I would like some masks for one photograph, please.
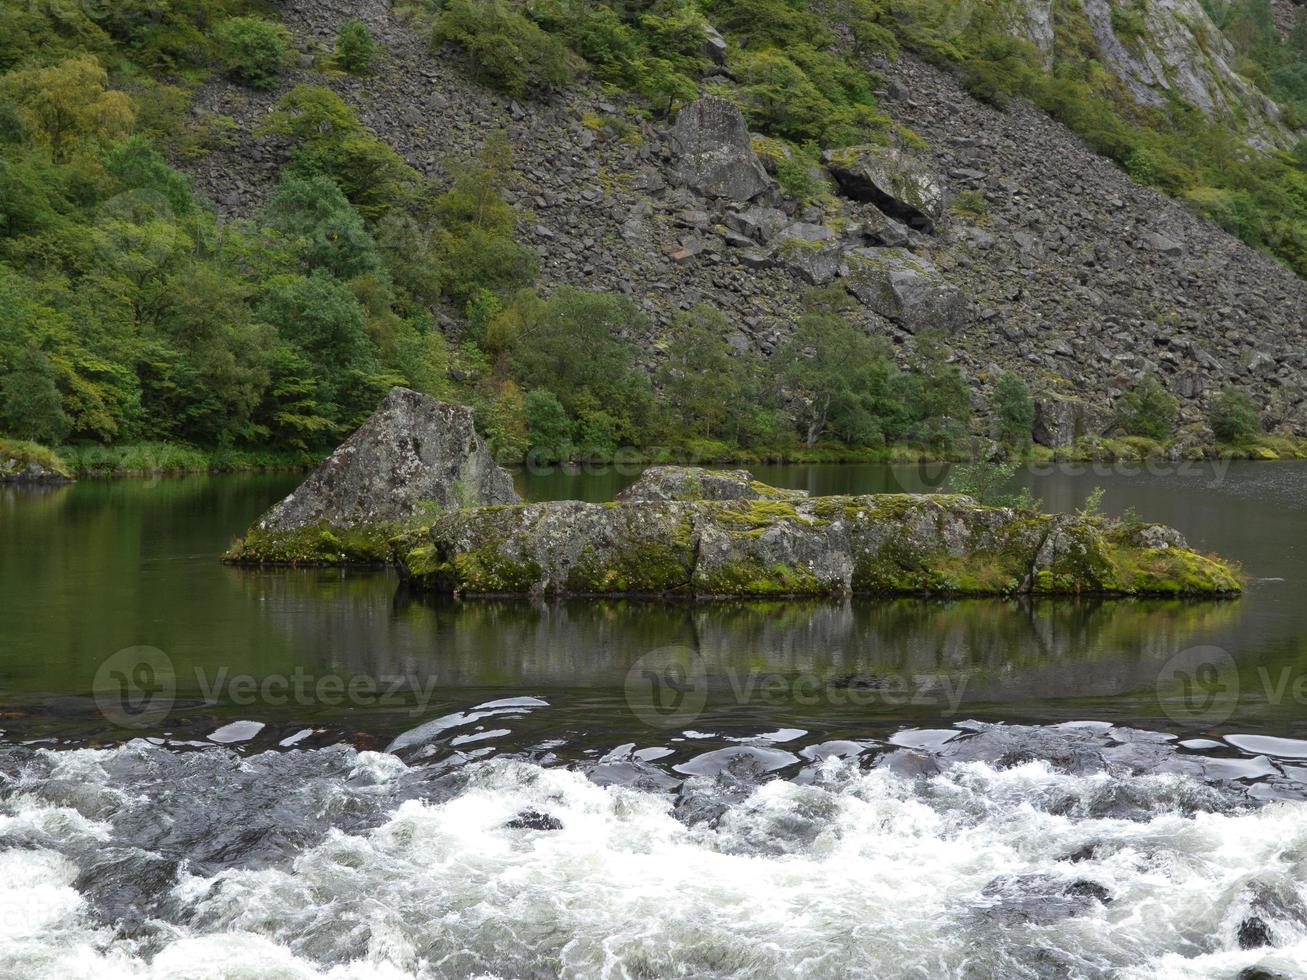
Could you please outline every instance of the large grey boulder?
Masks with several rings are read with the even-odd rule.
[[[270,509],[255,525],[259,531],[286,531],[321,523],[345,528],[409,518],[431,503],[443,509],[519,502],[509,474],[497,464],[475,429],[472,410],[465,406],[447,404],[408,388],[393,387],[375,412],[293,492]]]
[[[1071,446],[1077,439],[1104,434],[1111,426],[1111,417],[1107,412],[1079,399],[1048,394],[1036,397],[1033,427],[1033,438],[1036,443],[1051,448],[1065,448]]]
[[[941,180],[922,158],[897,147],[858,146],[826,152],[822,160],[835,178],[843,194],[853,199],[871,203],[887,215],[921,231],[931,231],[942,216],[945,208],[945,189]]]
[[[728,101],[706,96],[685,106],[679,112],[671,133],[671,143],[675,158],[674,182],[708,197],[747,202],[769,192],[773,185],[752,147],[747,125],[739,109]]]
[[[846,288],[863,303],[886,318],[896,321],[910,333],[939,327],[953,332],[962,326],[966,308],[966,295],[944,279],[930,260],[901,248],[854,248],[844,253],[841,270]]]

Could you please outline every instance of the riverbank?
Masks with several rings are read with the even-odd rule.
[[[30,442],[0,438],[0,482],[16,482],[33,462],[55,482],[61,479],[106,479],[151,476],[306,470],[318,464],[327,453],[284,449],[205,449],[165,442],[107,446],[99,445],[65,446],[53,449]],[[608,458],[553,461],[519,460],[506,464],[512,469],[546,466],[644,465],[675,464],[724,465],[904,463],[950,463],[974,460],[984,447],[979,442],[950,453],[914,446],[855,449],[834,445],[767,451],[737,450],[714,442],[667,449],[625,449]],[[1307,441],[1278,436],[1263,436],[1245,445],[1191,443],[1185,440],[1158,441],[1139,437],[1099,437],[1079,440],[1070,446],[1057,448],[1036,445],[1012,458],[1034,465],[1067,462],[1118,462],[1230,460],[1270,461],[1307,459]]]

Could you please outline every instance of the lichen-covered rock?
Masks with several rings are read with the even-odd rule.
[[[931,231],[945,212],[945,189],[943,183],[924,160],[905,150],[893,147],[857,146],[828,152],[823,157],[824,162],[845,195],[856,200],[870,202],[887,215],[921,231]]]
[[[1047,394],[1035,398],[1035,415],[1033,425],[1033,438],[1036,443],[1052,448],[1064,448],[1069,446],[1082,437],[1102,435],[1111,427],[1111,418],[1108,413],[1079,399]]]
[[[968,497],[940,495],[876,495],[803,499],[629,500],[602,505],[571,502],[474,509],[440,515],[429,528],[398,537],[393,544],[400,571],[417,589],[458,594],[655,594],[693,597],[874,594],[1217,595],[1238,593],[1241,583],[1234,567],[1189,551],[1174,532],[1145,525],[1118,525],[1086,517],[1040,515],[978,505]]]
[[[708,197],[746,202],[759,197],[772,188],[772,183],[752,147],[746,122],[739,109],[729,102],[713,97],[705,97],[684,106],[678,114],[671,136],[676,158],[674,181]]]
[[[229,561],[295,563],[384,560],[386,554],[381,529],[429,511],[518,502],[508,471],[497,465],[475,428],[471,408],[444,403],[408,388],[396,387],[392,389],[375,412],[292,493],[268,510],[226,556]],[[342,533],[357,528],[367,529],[365,546],[337,548],[342,539],[359,537]]]
[[[755,480],[750,472],[744,469],[728,470],[714,470],[685,466],[656,466],[645,470],[638,480],[618,496],[618,501],[767,500],[796,500],[808,497],[807,491],[775,488]]]
[[[841,271],[846,289],[881,315],[897,322],[910,333],[932,329],[944,329],[952,332],[960,327],[966,312],[966,296],[959,288],[945,281],[931,261],[902,248],[855,248],[844,253]]]

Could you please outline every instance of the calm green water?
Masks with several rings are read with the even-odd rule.
[[[1252,582],[1244,598],[1227,602],[923,600],[701,604],[638,602],[459,602],[410,599],[391,573],[323,570],[252,570],[224,567],[216,558],[236,534],[299,481],[293,474],[82,483],[52,490],[0,488],[0,728],[11,738],[55,737],[77,741],[115,740],[141,732],[182,738],[237,718],[266,724],[265,740],[307,727],[377,745],[427,719],[502,696],[543,698],[553,708],[534,730],[526,719],[503,737],[519,746],[613,744],[662,723],[632,708],[632,682],[687,653],[706,681],[707,699],[673,719],[718,731],[795,728],[843,737],[873,729],[968,718],[1032,721],[1096,718],[1179,732],[1307,734],[1307,639],[1307,466],[1286,463],[1041,474],[1024,477],[1049,510],[1074,509],[1097,484],[1106,489],[1104,508],[1176,525],[1196,547],[1241,560]],[[939,484],[940,468],[866,466],[755,466],[759,479],[820,494],[929,489]],[[638,474],[558,471],[518,478],[524,495],[533,499],[609,499]],[[1199,691],[1218,697],[1177,703],[1172,658],[1196,647],[1220,647],[1235,666]],[[106,717],[94,693],[123,680],[151,692],[167,673],[169,709]],[[132,674],[138,655],[109,659],[136,645],[158,649],[145,658],[153,674]]]

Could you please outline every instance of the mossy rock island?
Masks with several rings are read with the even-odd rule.
[[[652,468],[621,500],[603,504],[560,502],[474,508],[440,514],[429,526],[403,534],[392,541],[395,561],[406,580],[419,591],[465,595],[636,595],[698,598],[865,595],[976,595],[1228,596],[1241,591],[1239,570],[1222,560],[1194,553],[1176,530],[1155,525],[1113,522],[1097,517],[1044,515],[981,505],[962,495],[883,495],[812,497],[760,485],[745,471],[718,472],[678,468]]]
[[[407,389],[394,389],[372,417],[289,496],[269,510],[224,557],[237,564],[395,564],[413,589],[456,595],[748,597],[872,595],[1129,595],[1225,596],[1241,591],[1238,569],[1220,559],[1196,554],[1173,528],[1080,515],[1058,516],[982,505],[966,495],[898,494],[817,497],[764,485],[746,471],[654,466],[614,502],[519,503],[508,474],[496,465],[474,428],[470,408],[446,405]]]

